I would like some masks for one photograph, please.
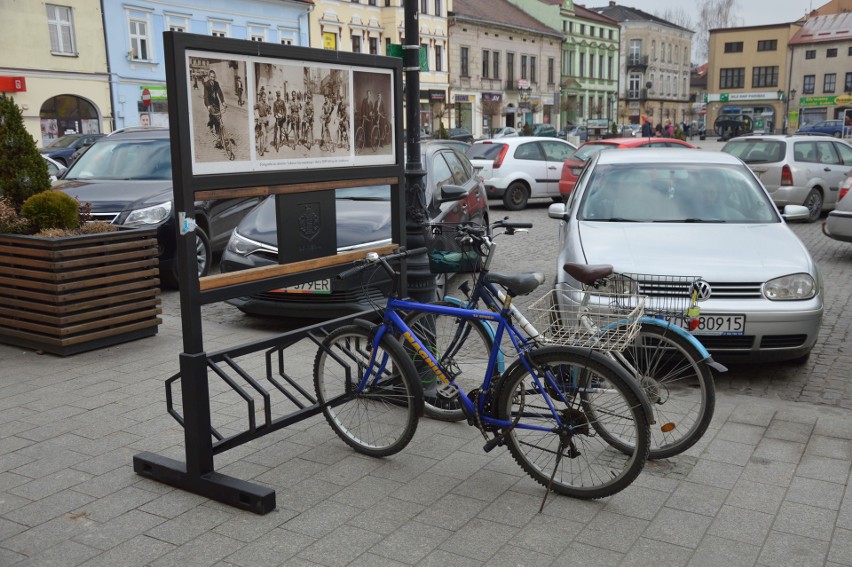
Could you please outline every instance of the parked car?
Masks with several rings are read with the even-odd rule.
[[[124,226],[157,226],[160,278],[166,286],[177,286],[176,233],[169,132],[166,128],[151,128],[146,130],[130,131],[99,138],[78,160],[73,163],[54,187],[76,198],[83,203],[90,203],[93,218]],[[196,222],[197,264],[199,276],[207,275],[211,267],[214,252],[221,251],[225,247],[232,231],[243,217],[260,201],[257,197],[196,201],[193,213]]]
[[[504,138],[513,137],[518,137],[519,135],[518,131],[515,128],[506,126],[507,127],[499,127],[492,129],[491,134],[492,139]]]
[[[556,138],[542,137],[519,137],[475,142],[466,154],[485,182],[485,189],[489,198],[502,199],[505,207],[509,210],[515,211],[525,208],[530,198],[550,197],[554,199],[559,199],[558,183],[561,164],[575,148],[572,144]]]
[[[474,137],[470,130],[465,128],[459,127],[457,128],[450,128],[448,131],[449,139],[471,143],[474,141]]]
[[[72,155],[79,149],[90,145],[105,134],[69,134],[60,137],[54,140],[45,147],[39,150],[41,154],[47,156],[66,167],[72,162]]]
[[[567,131],[566,138],[572,136],[576,136],[579,138],[580,142],[584,142],[588,141],[588,129],[584,126],[575,126]]]
[[[557,137],[557,132],[554,126],[550,124],[533,124],[531,135],[538,137]]]
[[[823,226],[823,230],[826,235],[836,240],[847,242],[852,242],[852,197],[847,197],[852,187],[852,172],[850,172],[839,188],[838,197],[838,201],[834,210],[829,213]]]
[[[641,137],[641,126],[637,124],[618,124],[617,127],[618,134],[624,137]]]
[[[852,168],[852,146],[843,141],[821,136],[797,135],[742,136],[729,141],[721,150],[743,160],[755,173],[769,192],[775,204],[780,208],[790,204],[806,206],[810,211],[808,221],[813,222],[820,218],[822,212],[833,209],[837,200],[838,188]]]
[[[248,314],[329,318],[369,309],[383,301],[390,288],[390,282],[385,274],[379,270],[342,280],[328,279],[233,299],[228,302]],[[484,225],[488,223],[488,205],[482,183],[464,154],[440,140],[421,143],[422,161],[426,171],[425,202],[431,222],[460,222],[471,221]],[[337,245],[340,252],[391,242],[390,185],[336,190],[337,228]],[[269,197],[245,217],[233,233],[220,262],[221,272],[230,272],[278,263],[278,255],[274,197]],[[444,185],[461,187],[467,192],[463,200],[441,202],[441,190]]]
[[[833,120],[825,120],[809,125],[801,127],[795,131],[796,134],[803,134],[812,133],[830,135],[836,138],[840,138],[844,136],[844,134],[849,135],[852,131],[852,127],[844,127],[844,121],[841,119],[835,119]]]
[[[816,342],[823,313],[823,292],[820,274],[806,247],[784,222],[807,217],[806,208],[789,204],[781,216],[755,174],[741,161],[725,153],[655,148],[600,152],[592,156],[567,204],[552,204],[548,215],[562,221],[559,235],[562,248],[557,263],[557,283],[571,289],[580,285],[561,269],[566,262],[612,265],[616,271],[626,273],[700,277],[698,305],[700,309],[699,326],[693,332],[715,357],[723,361],[793,360],[806,358]],[[641,293],[643,276],[638,276]]]
[[[603,150],[645,147],[651,148],[668,147],[688,148],[695,149],[693,145],[675,138],[638,138],[627,137],[623,138],[612,138],[587,142],[578,147],[563,163],[558,188],[563,199],[567,199],[572,191],[585,163],[595,154]]]
[[[56,182],[61,174],[66,170],[66,167],[52,159],[43,154],[42,156],[46,162],[51,183]]]

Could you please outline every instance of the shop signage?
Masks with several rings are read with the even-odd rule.
[[[323,48],[330,50],[336,50],[337,46],[337,34],[332,32],[323,32]],[[391,54],[389,49],[388,55],[392,55]]]
[[[481,95],[482,101],[487,102],[502,102],[502,93],[483,92]]]
[[[544,95],[546,96],[542,96],[541,100],[543,105],[553,105],[554,103],[554,97],[551,95]]]
[[[453,99],[455,103],[474,103],[474,95],[468,94],[454,94]]]
[[[439,90],[429,90],[429,98],[430,102],[434,103],[438,103],[445,102],[446,98],[446,92]]]
[[[25,77],[0,76],[0,92],[26,92],[26,82]]]
[[[824,106],[843,105],[848,105],[852,104],[852,96],[848,95],[840,95],[836,96],[819,96],[799,97],[799,105],[806,107]]]
[[[145,86],[144,85],[140,87],[143,103],[145,100],[145,93],[148,93],[148,101],[154,101],[158,100],[165,101],[168,99],[167,92],[167,88],[164,86],[151,85]]]
[[[521,89],[526,89],[530,88],[530,83],[528,79],[519,79],[518,82],[518,88]]]
[[[773,92],[762,92],[740,93],[704,93],[704,102],[720,102],[724,103],[729,102],[734,102],[762,100],[780,100],[777,90]]]

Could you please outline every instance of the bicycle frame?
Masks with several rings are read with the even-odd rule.
[[[481,390],[488,391],[491,387],[493,373],[500,350],[500,341],[504,333],[508,335],[519,355],[519,361],[527,369],[543,396],[556,423],[561,427],[562,421],[541,381],[541,377],[534,370],[525,354],[530,344],[508,319],[508,309],[498,312],[475,310],[459,307],[426,304],[393,298],[389,298],[383,324],[379,326],[372,343],[375,352],[384,334],[391,330],[406,341],[432,370],[443,383],[452,386],[457,392],[466,414],[479,416],[483,423],[499,427],[513,427],[551,432],[551,427],[535,426],[519,422],[513,426],[511,421],[498,419],[486,412],[486,396],[477,396],[477,404],[451,380],[447,376],[441,364],[410,328],[398,312],[410,313],[417,312],[454,316],[463,319],[496,322],[495,341],[489,356],[486,375],[483,380]],[[559,388],[551,376],[545,371],[544,377],[553,391],[560,392]],[[369,375],[369,370],[358,385],[359,391],[366,386]],[[371,367],[376,363],[371,357]],[[568,403],[563,397],[562,401]]]

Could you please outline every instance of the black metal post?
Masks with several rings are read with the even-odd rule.
[[[420,137],[420,113],[419,109],[420,87],[419,29],[417,0],[405,0],[404,9],[405,31],[403,69],[405,77],[406,125],[406,149],[407,157],[405,165],[406,197],[406,244],[409,249],[421,247],[425,244],[423,228],[428,219],[426,208],[424,182],[426,173],[422,163]],[[430,272],[427,257],[423,256],[407,258],[408,296],[415,300],[427,302],[436,299],[436,284],[434,275]]]

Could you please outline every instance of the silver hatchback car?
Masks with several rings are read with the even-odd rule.
[[[852,169],[852,146],[843,141],[827,136],[801,135],[767,135],[763,136],[746,136],[732,139],[721,150],[742,159],[759,178],[768,191],[775,205],[780,208],[790,204],[806,206],[809,210],[808,221],[815,222],[823,212],[832,210],[837,202],[838,188]]]
[[[610,264],[618,272],[638,275],[640,292],[662,276],[700,277],[700,318],[693,332],[715,358],[725,362],[805,359],[817,340],[823,313],[822,281],[816,265],[803,243],[787,226],[784,219],[802,219],[808,215],[805,207],[788,204],[782,217],[753,173],[740,160],[724,153],[696,150],[640,148],[598,153],[590,159],[567,203],[550,205],[549,217],[559,219],[562,247],[557,263],[557,284],[561,289],[576,290],[581,285],[562,269],[565,263]]]

